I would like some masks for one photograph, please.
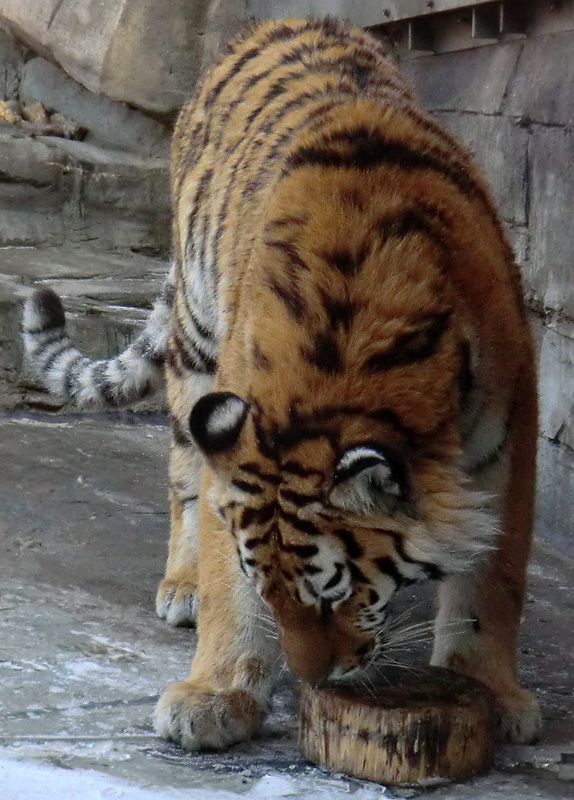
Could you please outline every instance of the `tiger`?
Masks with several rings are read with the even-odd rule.
[[[541,725],[538,702],[518,681],[516,651],[532,528],[537,430],[537,386],[532,343],[519,270],[491,196],[469,152],[419,104],[381,39],[349,23],[331,19],[262,21],[236,37],[181,112],[174,130],[170,172],[173,202],[173,265],[145,328],[125,352],[110,360],[94,361],[81,354],[67,336],[62,302],[49,287],[36,292],[26,303],[23,321],[26,356],[50,389],[85,405],[113,408],[167,388],[171,437],[169,464],[171,531],[165,576],[157,593],[157,614],[173,625],[197,624],[198,642],[188,678],[165,687],[154,712],[155,732],[188,750],[223,749],[254,736],[268,713],[282,658],[296,678],[311,685],[355,683],[383,662],[396,591],[417,581],[432,580],[439,586],[431,662],[478,679],[490,689],[496,705],[500,737],[515,742],[533,742]]]

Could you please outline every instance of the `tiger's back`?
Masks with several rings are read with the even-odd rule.
[[[398,249],[409,236],[419,234],[445,249],[476,252],[475,265],[457,264],[453,257],[447,267],[458,294],[470,302],[465,312],[478,320],[486,336],[488,326],[504,325],[495,305],[522,308],[520,278],[486,188],[463,148],[418,106],[380,42],[362,31],[333,21],[312,23],[297,20],[264,24],[229,47],[231,51],[209,75],[198,94],[181,115],[174,136],[172,179],[174,202],[174,251],[179,281],[177,318],[198,350],[185,353],[211,374],[224,365],[217,358],[223,342],[236,338],[234,359],[248,365],[250,344],[235,336],[235,324],[246,326],[256,303],[247,295],[256,281],[270,289],[283,307],[285,322],[300,325],[307,311],[337,315],[324,297],[334,279],[375,301],[377,283],[385,269],[361,269],[375,240],[395,239]],[[316,271],[298,269],[303,258],[298,248],[315,258]],[[368,314],[375,318],[381,308],[372,302],[363,306],[361,324]],[[322,345],[327,360],[335,358],[333,342],[326,336]],[[412,281],[425,283],[424,266]]]

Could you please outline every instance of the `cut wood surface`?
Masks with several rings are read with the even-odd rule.
[[[331,770],[384,784],[404,784],[429,785],[468,778],[485,772],[492,766],[494,746],[494,707],[490,692],[478,682],[447,669],[426,667],[414,670],[396,670],[384,673],[390,684],[379,685],[372,693],[353,687],[337,687],[313,688],[304,684],[301,691],[299,746],[302,754],[310,760]]]

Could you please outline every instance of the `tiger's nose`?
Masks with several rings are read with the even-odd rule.
[[[299,619],[298,624],[292,625],[278,623],[279,638],[289,667],[294,674],[302,680],[312,685],[317,685],[332,677],[352,671],[367,661],[372,650],[372,643],[356,631],[343,630],[335,624],[325,624],[325,620],[318,616],[308,616],[304,619]]]
[[[324,630],[318,627],[314,631],[291,628],[284,628],[278,627],[280,641],[290,670],[303,681],[312,685],[317,685],[323,682],[330,675],[334,665],[335,656],[333,648]]]

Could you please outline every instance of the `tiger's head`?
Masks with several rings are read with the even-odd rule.
[[[294,401],[286,424],[271,422],[261,404],[226,391],[209,393],[197,402],[190,415],[190,429],[212,472],[211,501],[235,543],[239,566],[273,612],[281,644],[292,672],[307,682],[318,683],[326,679],[351,679],[381,656],[389,617],[389,600],[398,588],[426,578],[439,578],[465,569],[489,547],[494,531],[491,519],[483,509],[483,498],[469,490],[456,462],[456,443],[447,428],[431,452],[421,451],[403,435],[389,415],[369,415],[349,407],[320,408],[309,414],[301,402]]]

